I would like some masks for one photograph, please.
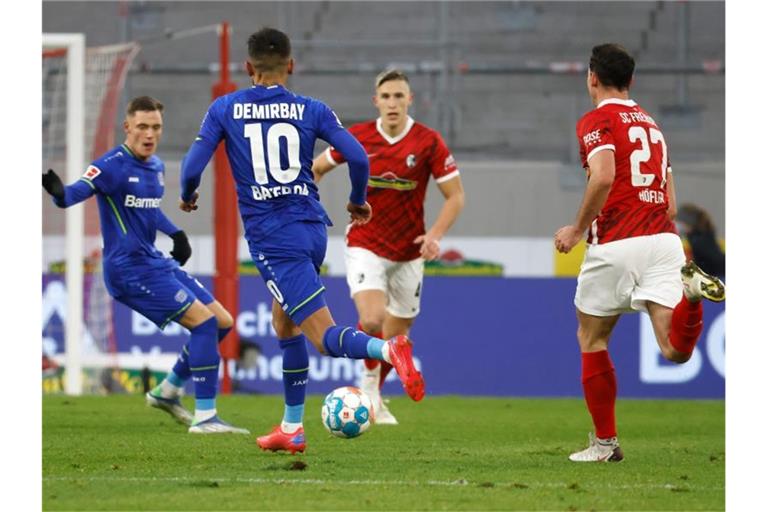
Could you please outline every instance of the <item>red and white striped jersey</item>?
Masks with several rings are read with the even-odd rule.
[[[388,136],[383,130],[380,119],[351,126],[349,130],[365,148],[370,162],[370,174],[367,195],[373,214],[368,224],[351,226],[347,234],[347,245],[351,247],[362,247],[392,261],[408,261],[420,257],[419,245],[412,242],[415,238],[425,233],[424,216],[424,203],[428,181],[431,175],[439,183],[455,178],[459,173],[453,157],[438,132],[408,117],[404,132],[395,137]],[[342,154],[331,147],[324,154],[331,164],[338,164],[344,161]]]

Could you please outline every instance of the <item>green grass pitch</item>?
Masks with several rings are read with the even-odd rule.
[[[723,401],[619,400],[617,408],[620,436],[626,459],[618,464],[577,464],[567,460],[569,452],[585,447],[591,422],[581,399],[519,399],[428,397],[418,405],[403,398],[393,398],[389,407],[401,422],[399,426],[374,426],[359,438],[348,440],[331,437],[320,423],[321,396],[310,396],[306,407],[307,454],[294,456],[260,451],[253,440],[273,426],[282,414],[282,400],[275,396],[229,396],[218,398],[218,410],[225,420],[251,430],[252,435],[194,436],[162,412],[145,406],[141,395],[99,397],[43,397],[43,510],[52,510],[628,510],[723,510],[725,506],[725,407]]]

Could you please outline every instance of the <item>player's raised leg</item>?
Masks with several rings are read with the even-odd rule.
[[[419,401],[425,396],[424,381],[423,376],[415,367],[412,354],[412,343],[407,336],[396,336],[387,341],[371,336],[352,327],[335,325],[328,308],[324,306],[313,313],[300,324],[302,330],[318,351],[333,357],[345,357],[353,359],[360,359],[371,358],[390,363],[396,370],[406,392],[414,401]]]
[[[306,451],[306,444],[303,423],[306,389],[308,378],[309,363],[306,339],[301,331],[282,309],[277,301],[273,301],[272,314],[272,323],[283,351],[283,379],[285,403],[283,419],[280,425],[275,426],[269,434],[257,438],[257,445],[264,450],[270,450],[274,451],[283,450],[293,453]]]
[[[647,300],[646,306],[650,316],[656,338],[663,356],[671,362],[683,363],[689,360],[700,337],[703,329],[703,308],[701,302],[703,298],[717,302],[723,301],[725,297],[725,286],[719,278],[704,273],[693,261],[689,261],[680,270],[683,287],[683,294],[678,304],[673,308]]]
[[[595,434],[590,433],[589,446],[585,449],[570,455],[570,460],[578,462],[620,462],[623,458],[623,453],[618,444],[615,414],[615,405],[617,393],[615,370],[607,349],[610,335],[620,315],[602,317],[586,314],[577,309],[579,325],[577,334],[582,358],[582,385],[587,406],[593,421]]]

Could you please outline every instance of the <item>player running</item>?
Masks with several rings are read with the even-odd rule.
[[[559,252],[568,253],[580,240],[585,230],[589,229],[586,255],[581,267],[574,301],[579,324],[577,335],[582,355],[582,383],[587,406],[596,431],[590,434],[588,448],[570,455],[570,460],[580,462],[619,462],[624,456],[618,442],[615,417],[616,379],[613,365],[607,350],[611,333],[622,312],[644,311],[649,314],[661,353],[670,361],[683,364],[690,358],[703,328],[701,298],[722,302],[726,296],[721,280],[703,273],[692,261],[686,263],[681,241],[674,226],[675,200],[673,179],[665,139],[652,117],[629,98],[629,87],[633,77],[634,59],[618,44],[604,44],[593,47],[587,77],[587,89],[596,108],[583,116],[577,124],[581,158],[588,180],[583,202],[572,225],[564,226],[555,234],[554,243]]]
[[[424,380],[413,364],[411,342],[406,336],[397,336],[388,341],[370,336],[353,328],[336,325],[325,302],[324,288],[319,277],[319,269],[326,253],[328,217],[320,202],[311,169],[315,140],[320,138],[335,146],[349,161],[352,189],[347,207],[353,223],[362,225],[371,218],[371,207],[366,201],[366,186],[368,179],[368,159],[362,147],[344,127],[330,108],[316,99],[298,95],[284,87],[294,67],[288,35],[271,28],[265,28],[249,36],[246,67],[253,83],[252,87],[223,96],[214,101],[204,118],[199,134],[185,158],[182,167],[181,210],[196,210],[197,190],[204,169],[221,140],[226,140],[226,150],[236,183],[238,203],[251,255],[273,298],[273,324],[283,352],[283,376],[285,399],[283,421],[268,434],[257,439],[257,445],[263,449],[303,452],[306,446],[303,425],[305,394],[308,375],[307,337],[319,352],[333,357],[370,358],[386,361],[394,366],[409,396],[416,402],[424,397]]]
[[[364,147],[369,158],[371,170],[368,186],[368,200],[375,214],[368,224],[349,224],[346,237],[345,260],[348,285],[358,313],[360,329],[372,335],[386,339],[398,335],[407,335],[420,309],[424,261],[438,258],[440,251],[439,242],[455,221],[464,206],[464,191],[455,161],[439,133],[414,120],[407,114],[413,98],[407,75],[399,70],[386,70],[376,78],[373,102],[380,114],[376,120],[351,126],[349,130]],[[382,400],[380,390],[392,366],[375,359],[365,359],[366,370],[361,380],[361,387],[370,397],[374,406],[374,421],[378,424],[397,424],[397,420]],[[424,205],[427,185],[431,175],[446,200],[436,220],[429,230],[425,230]],[[312,170],[317,181],[345,160],[344,155],[333,146],[314,159]]]
[[[234,433],[249,434],[247,430],[231,426],[218,417],[215,402],[217,392],[219,357],[217,340],[222,339],[233,325],[232,317],[199,282],[180,268],[191,255],[191,248],[185,234],[160,209],[164,188],[165,164],[155,155],[162,133],[162,104],[154,98],[143,96],[129,101],[124,122],[125,142],[91,163],[80,180],[66,187],[54,171],[50,170],[42,177],[43,186],[59,207],[66,208],[97,195],[103,241],[103,268],[106,287],[112,297],[148,318],[162,330],[171,322],[179,323],[191,331],[189,342],[183,348],[173,369],[163,381],[146,395],[147,404],[165,411],[181,422],[188,425],[190,433]],[[195,393],[195,411],[194,416],[181,405],[180,398],[186,379],[193,378]],[[165,257],[154,245],[157,230],[173,238],[172,258]]]

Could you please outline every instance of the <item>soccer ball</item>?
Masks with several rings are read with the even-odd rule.
[[[355,387],[347,386],[338,388],[329,393],[324,400],[321,413],[323,425],[333,435],[344,438],[351,438],[359,436],[369,428],[372,420],[373,410],[371,399],[362,391]]]

